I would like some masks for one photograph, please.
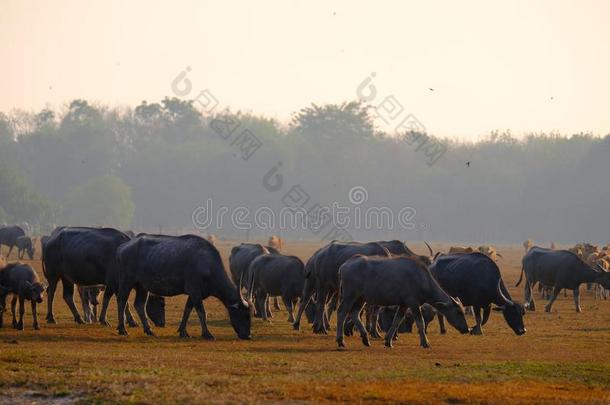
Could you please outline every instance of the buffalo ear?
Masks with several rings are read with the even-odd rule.
[[[495,311],[500,311],[500,312],[504,310],[505,306],[499,306],[491,308]]]

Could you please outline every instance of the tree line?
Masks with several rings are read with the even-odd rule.
[[[608,209],[610,200],[610,135],[576,134],[532,134],[516,137],[508,131],[495,131],[477,142],[442,139],[415,131],[392,135],[375,126],[376,110],[359,102],[308,106],[295,113],[287,124],[256,114],[226,110],[203,114],[190,101],[169,97],[155,103],[142,102],[134,108],[98,106],[85,100],[75,100],[58,110],[46,108],[35,112],[13,111],[0,114],[0,223],[30,222],[42,233],[55,224],[105,225],[151,231],[193,228],[194,213],[211,199],[216,210],[222,207],[231,212],[240,207],[248,208],[252,217],[262,206],[276,213],[293,203],[309,208],[337,204],[358,212],[374,209],[374,219],[383,226],[359,226],[354,217],[344,230],[355,239],[392,238],[471,242],[515,242],[530,238],[542,242],[608,241],[610,232]],[[265,229],[236,227],[228,220],[221,224],[214,220],[199,231],[239,238],[278,234],[293,238],[313,239],[332,238],[328,230],[306,229],[281,229],[277,220]],[[395,220],[390,228],[379,215],[386,208],[396,216],[406,207],[410,209],[407,227]],[[361,200],[354,201],[350,191],[361,190]]]

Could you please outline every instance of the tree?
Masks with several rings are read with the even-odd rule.
[[[131,189],[124,181],[117,177],[108,175],[92,178],[72,190],[67,196],[62,209],[62,219],[65,224],[76,225],[111,226],[121,228],[128,228],[132,221],[135,209],[131,196]]]
[[[22,175],[17,170],[5,163],[0,163],[0,218],[0,222],[9,222],[7,221],[19,222],[26,221],[32,223],[37,223],[52,222],[56,211],[56,207],[42,195],[37,192],[30,186]]]

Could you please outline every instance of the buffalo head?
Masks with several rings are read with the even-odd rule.
[[[229,317],[232,326],[240,339],[248,340],[251,339],[251,320],[252,316],[251,305],[250,305],[242,299],[240,299],[234,303],[228,306]]]
[[[525,313],[525,309],[523,305],[509,299],[503,294],[501,286],[501,279],[499,279],[497,288],[498,294],[505,302],[502,306],[494,307],[494,311],[501,311],[507,323],[517,335],[522,335],[526,333],[526,329],[524,326],[523,317]]]
[[[464,309],[461,303],[457,300],[451,297],[451,302],[439,302],[432,304],[443,316],[447,318],[448,322],[461,333],[465,334],[469,332],[469,328],[467,324],[465,316]]]

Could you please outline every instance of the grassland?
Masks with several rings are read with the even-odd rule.
[[[301,331],[293,331],[284,311],[277,312],[271,323],[254,320],[252,341],[237,340],[218,301],[212,298],[206,301],[211,332],[218,338],[213,343],[199,338],[179,339],[176,331],[185,297],[168,299],[167,328],[155,328],[158,337],[146,337],[140,328],[130,329],[130,337],[118,336],[115,329],[96,325],[75,325],[59,291],[55,303],[58,325],[42,324],[42,331],[32,331],[29,309],[26,313],[26,330],[0,329],[0,403],[48,401],[54,403],[91,402],[158,403],[309,402],[500,403],[610,402],[610,301],[595,301],[589,293],[583,293],[583,314],[575,313],[571,296],[558,300],[552,313],[537,312],[526,315],[527,335],[518,338],[508,328],[499,314],[494,313],[482,336],[463,336],[451,328],[446,336],[439,335],[437,322],[431,325],[429,335],[432,349],[419,349],[417,335],[402,335],[393,349],[386,349],[378,339],[370,348],[363,347],[357,337],[347,338],[347,351],[337,351],[333,336],[314,336],[306,323]],[[502,272],[514,298],[522,300],[523,290],[512,288],[519,276],[522,248],[500,246]],[[313,243],[288,243],[285,250],[306,259],[318,245]],[[200,335],[196,317],[192,316],[189,328],[192,336]],[[220,250],[226,260],[231,243],[221,243]],[[111,319],[116,325],[116,309],[114,301],[111,305]],[[31,261],[33,265],[40,271],[40,261]],[[415,250],[425,251],[419,244]]]

